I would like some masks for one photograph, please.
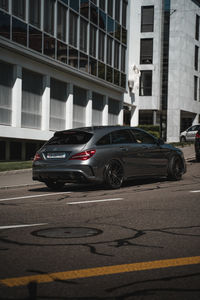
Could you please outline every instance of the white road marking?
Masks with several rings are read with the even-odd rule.
[[[115,201],[119,201],[125,199],[123,198],[115,198],[111,199],[107,199],[97,200],[86,201],[72,202],[67,203],[68,205],[83,204],[93,203],[102,202]]]
[[[67,194],[72,192],[58,192],[58,193],[42,194],[37,195],[25,196],[10,198],[0,199],[0,202],[5,201],[18,200],[22,199],[26,199],[40,197],[50,196],[62,194]]]
[[[200,190],[195,190],[197,191],[189,191],[192,193],[200,193]]]
[[[47,225],[49,223],[40,223],[38,224],[30,224],[16,225],[2,226],[0,226],[0,230],[5,229],[19,228],[26,227],[39,226],[43,225]]]

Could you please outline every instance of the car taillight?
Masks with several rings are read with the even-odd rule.
[[[96,150],[87,150],[89,151],[84,151],[76,154],[71,157],[70,160],[87,160],[93,156],[96,152]]]
[[[196,134],[196,138],[200,138],[200,133],[197,132]]]
[[[42,157],[37,153],[36,153],[33,160],[34,161],[42,160]]]

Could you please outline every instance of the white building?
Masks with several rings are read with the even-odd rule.
[[[162,137],[171,142],[178,141],[181,130],[199,122],[200,107],[199,38],[200,0],[0,0],[0,160],[30,159],[38,147],[51,137],[55,131],[83,126],[120,124],[124,123],[137,126],[139,124],[160,124]]]
[[[140,71],[140,86],[134,90],[134,93],[125,95],[125,102],[132,106],[132,116],[131,121],[132,125],[145,124],[160,124],[161,136],[169,142],[174,142],[179,141],[180,131],[184,130],[192,124],[196,124],[200,123],[200,96],[199,49],[200,43],[199,36],[200,0],[134,0],[129,3],[130,18],[128,26],[129,30],[128,37],[129,42],[128,51],[129,59],[128,57],[129,72],[128,77],[131,82],[133,75],[131,72],[131,66],[136,66]]]
[[[126,71],[125,61],[127,45],[127,0],[121,0],[27,0],[0,0],[0,160],[29,159],[40,145],[50,138],[56,130],[60,130],[83,126],[100,125],[123,124],[123,96],[126,89]]]

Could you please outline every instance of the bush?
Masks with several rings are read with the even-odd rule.
[[[160,138],[160,126],[158,125],[138,125],[137,127],[142,129],[153,135],[158,138]]]

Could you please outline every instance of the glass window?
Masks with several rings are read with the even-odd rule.
[[[122,27],[122,42],[123,44],[127,44],[127,30]]]
[[[118,124],[118,117],[120,110],[120,102],[114,99],[109,98],[108,105],[108,125],[114,125]]]
[[[114,67],[118,69],[119,69],[119,59],[120,45],[119,43],[115,41],[114,54]]]
[[[100,9],[99,14],[99,27],[104,30],[106,30],[106,14],[102,11]]]
[[[22,45],[27,46],[27,25],[19,20],[13,17],[12,20],[12,39],[13,41]]]
[[[2,36],[8,39],[10,39],[10,16],[7,14],[1,11],[0,12],[0,36]]]
[[[120,0],[115,0],[115,21],[116,19],[119,23],[120,21]]]
[[[69,43],[75,47],[77,47],[77,33],[78,16],[74,13],[71,11],[70,10],[70,15],[69,32]]]
[[[79,0],[70,0],[70,7],[78,12],[79,12]]]
[[[197,97],[198,83],[198,77],[196,76],[194,76],[194,100],[197,101]]]
[[[151,144],[155,144],[155,140],[152,136],[147,133],[146,132],[135,129],[133,129],[131,130],[134,136],[136,141],[137,141],[137,143]]]
[[[88,32],[88,22],[85,20],[81,18],[80,21],[80,50],[85,51],[83,52],[87,52],[87,48]]]
[[[97,25],[98,25],[98,8],[94,5],[91,3],[90,6],[90,21]]]
[[[44,54],[53,58],[55,58],[55,39],[52,37],[48,35],[44,34],[44,45],[43,49],[44,47],[43,51],[44,49]]]
[[[106,66],[106,79],[107,81],[112,83],[113,81],[113,68],[108,66]]]
[[[88,57],[87,55],[80,52],[79,67],[79,69],[85,72],[88,72]]]
[[[60,39],[64,41],[66,41],[66,23],[67,9],[66,7],[58,2],[57,11],[57,38]]]
[[[26,1],[24,0],[12,0],[12,14],[24,20],[25,20],[26,6]]]
[[[107,3],[107,10],[108,16],[109,14],[112,18],[113,14],[113,0],[108,0]]]
[[[0,76],[0,124],[11,125],[12,111],[12,96],[13,76],[13,69],[12,65],[2,62],[0,62],[0,71],[1,69]]]
[[[102,61],[104,61],[104,56],[105,40],[105,34],[101,31],[99,31],[99,53],[98,51],[99,59]]]
[[[40,28],[40,23],[41,15],[40,17],[41,11],[41,0],[29,0],[29,20],[30,24],[31,24],[39,28]]]
[[[73,91],[74,97],[73,116],[73,127],[80,127],[85,126],[86,122],[86,114],[87,96],[87,92],[86,90],[76,86],[75,85]]]
[[[109,17],[107,17],[107,31],[110,35],[114,35],[115,30],[114,26],[115,28],[115,24],[113,19]]]
[[[69,47],[69,62],[68,62],[70,66],[75,67],[73,68],[78,68],[78,50],[75,49],[71,47]]]
[[[132,143],[133,141],[130,133],[129,130],[118,130],[111,133],[111,138],[112,144],[123,144]]]
[[[54,12],[55,0],[45,0],[44,3],[44,30],[49,33],[53,35],[54,33]]]
[[[97,0],[91,0],[91,2],[93,2],[96,6],[97,4]]]
[[[8,0],[0,0],[0,8],[4,9],[4,10],[8,11]]]
[[[152,94],[152,72],[151,70],[141,71],[140,82],[140,96],[151,96]]]
[[[198,71],[198,63],[199,51],[199,47],[197,46],[195,46],[195,57],[194,66],[196,71]]]
[[[103,10],[105,11],[105,0],[99,0],[99,7]]]
[[[200,19],[199,15],[196,15],[196,26],[195,30],[196,28],[195,33],[195,39],[198,40],[199,40],[199,31]]]
[[[119,23],[115,22],[115,38],[119,40],[120,42],[121,38],[121,27]]]
[[[126,48],[122,46],[121,49],[121,71],[124,72],[125,72],[126,68],[126,64],[125,66],[126,60]]]
[[[57,41],[57,60],[58,60],[64,63],[67,63],[67,49],[68,51],[67,45],[59,41]]]
[[[114,70],[114,84],[118,85],[119,87],[120,83],[120,72],[118,70]]]
[[[104,105],[104,96],[100,94],[93,92],[92,95],[92,124],[95,125],[102,125],[102,117]]]
[[[104,64],[100,62],[98,62],[98,77],[102,79],[105,79],[105,64]]]
[[[111,143],[110,138],[110,134],[108,134],[104,136],[95,144],[100,146],[109,145]]]
[[[96,40],[97,28],[91,25],[90,26],[90,55],[93,55],[91,56],[96,57]]]
[[[80,14],[85,17],[88,18],[89,14],[89,0],[81,0],[80,3]]]
[[[7,159],[6,158],[6,142],[5,141],[1,141],[0,139],[0,161],[3,160]]]
[[[49,145],[69,145],[74,144],[78,145],[85,144],[91,139],[92,135],[91,133],[75,131],[76,130],[67,130],[69,131],[60,132],[56,132],[54,136],[46,143]]]
[[[141,39],[140,44],[140,64],[152,64],[153,62],[153,39]]]
[[[126,88],[126,74],[121,73],[121,87]]]
[[[67,5],[68,5],[68,0],[60,0]]]
[[[112,67],[112,49],[113,39],[108,36],[107,37],[107,64],[111,65]]]
[[[89,73],[92,75],[97,76],[97,60],[94,59],[90,57],[89,60]]]
[[[127,1],[125,0],[123,0],[122,5],[122,24],[126,29],[127,15]]]
[[[42,75],[26,70],[23,69],[22,72],[22,127],[35,128],[40,129],[41,127],[42,102],[43,86],[43,80]]]
[[[141,9],[141,32],[153,32],[154,28],[154,7],[152,6],[143,6]]]
[[[10,160],[19,160],[23,159],[21,158],[22,150],[22,143],[20,142],[10,142]]]
[[[42,52],[42,32],[30,26],[29,27],[29,48],[30,48],[36,51],[41,52]]]
[[[66,109],[67,91],[67,87],[66,83],[53,79],[51,79],[50,87],[50,130],[61,130],[65,129]]]

